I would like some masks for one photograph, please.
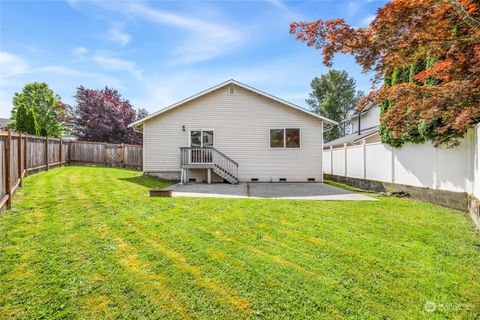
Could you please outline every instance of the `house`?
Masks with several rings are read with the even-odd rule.
[[[296,105],[234,80],[229,80],[218,85],[194,95],[130,124],[130,126],[143,130],[143,155],[144,173],[171,180],[203,182],[222,182],[227,181],[231,183],[246,182],[294,182],[323,181],[322,162],[323,138],[323,129],[337,123],[320,115],[311,112]]]
[[[0,130],[5,130],[9,129],[7,127],[9,123],[10,125],[11,120],[7,118],[0,118]]]
[[[349,128],[349,134],[324,144],[324,149],[343,147],[345,143],[350,146],[360,144],[365,140],[366,143],[380,142],[381,140],[379,135],[380,115],[380,107],[377,105],[370,105],[366,107],[359,113],[358,112],[341,122],[345,127]]]

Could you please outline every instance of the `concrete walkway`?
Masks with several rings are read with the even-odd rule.
[[[262,198],[281,199],[304,200],[334,200],[357,201],[376,201],[376,199],[360,194],[322,183],[242,183],[234,185],[223,183],[214,184],[194,183],[184,184],[177,184],[169,188],[172,192],[172,197],[207,197],[230,198]]]

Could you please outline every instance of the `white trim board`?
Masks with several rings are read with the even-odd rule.
[[[155,117],[184,104],[225,86],[233,84],[273,100],[314,117],[319,119],[331,125],[337,125],[337,122],[312,112],[292,103],[259,90],[237,81],[233,79],[227,81],[215,86],[200,92],[196,94],[160,110],[130,124],[129,123],[129,127],[134,127],[139,125],[145,122],[150,119]]]

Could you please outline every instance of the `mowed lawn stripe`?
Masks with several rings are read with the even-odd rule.
[[[249,308],[247,299],[240,297],[229,288],[205,274],[200,266],[196,265],[190,264],[182,253],[174,250],[163,243],[159,232],[152,232],[147,230],[148,226],[142,225],[136,215],[128,216],[131,210],[126,202],[123,206],[110,207],[120,216],[124,215],[121,224],[116,224],[108,219],[104,221],[112,223],[109,228],[116,236],[116,241],[121,241],[124,246],[130,243],[130,247],[139,250],[136,258],[138,261],[138,256],[144,254],[152,257],[152,252],[157,259],[159,253],[171,261],[171,266],[177,269],[176,273],[180,272],[180,278],[193,276],[194,283],[208,292],[199,292],[198,298],[204,299],[206,295],[209,300],[218,296],[216,299],[220,305],[225,304],[229,305],[235,309],[233,311],[229,308],[225,310],[225,316],[240,311],[239,315],[243,314],[247,315],[252,312]],[[106,210],[106,203],[97,203],[97,208],[103,211],[102,208]],[[191,300],[196,298],[193,295],[185,296],[185,300]],[[165,285],[168,285],[168,280],[172,275],[170,274],[166,279]],[[219,305],[211,305],[218,309]],[[148,257],[143,263],[148,261]],[[120,183],[117,181],[112,184]],[[209,303],[211,301],[202,301]]]
[[[108,314],[113,310],[117,310],[115,318],[129,314],[130,316],[143,317],[151,316],[161,318],[188,318],[185,314],[183,308],[179,307],[176,303],[171,301],[171,295],[163,289],[161,281],[162,275],[148,273],[148,265],[143,264],[137,260],[135,250],[129,247],[120,239],[114,239],[111,235],[103,222],[108,216],[97,206],[95,192],[97,188],[95,181],[102,178],[95,175],[89,175],[89,180],[79,180],[73,184],[78,195],[89,202],[84,202],[88,208],[83,219],[88,221],[88,231],[82,234],[86,244],[95,247],[101,246],[96,252],[100,254],[92,261],[97,261],[92,266],[96,272],[89,280],[94,291],[85,296],[85,298],[79,301],[79,309],[86,309],[85,318],[90,318],[89,310],[84,307],[96,306],[91,314],[96,317],[102,317],[108,308]],[[138,272],[133,272],[132,263],[136,264]],[[112,289],[111,284],[117,285]],[[150,285],[145,285],[146,281]]]
[[[112,216],[112,211],[108,208],[101,205],[99,201],[101,194],[95,184],[91,183],[81,183],[76,185],[77,189],[81,191],[82,196],[89,199],[89,206],[93,207],[92,223],[91,228],[95,233],[94,238],[101,240],[108,244],[111,254],[109,263],[114,266],[114,273],[109,274],[112,279],[114,283],[120,283],[126,280],[132,300],[138,300],[138,304],[134,313],[138,313],[139,316],[145,316],[163,318],[177,318],[188,319],[190,318],[182,304],[177,301],[179,298],[166,287],[166,276],[160,272],[154,272],[152,266],[146,261],[140,258],[137,249],[124,239],[111,230],[106,223]],[[118,303],[118,301],[113,301],[118,306],[129,305],[129,302]],[[100,175],[96,175],[96,179],[102,179],[101,172]],[[110,308],[113,302],[110,302],[106,307]],[[114,210],[115,215],[120,213],[116,210]],[[108,198],[111,199],[112,194],[108,194]],[[104,279],[104,282],[108,284],[108,279]],[[85,186],[91,186],[86,189]],[[96,168],[88,168],[91,170]],[[106,292],[108,296],[108,290]]]

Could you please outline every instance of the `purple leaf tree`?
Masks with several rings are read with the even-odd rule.
[[[145,109],[135,110],[128,100],[125,100],[118,91],[107,87],[101,90],[97,90],[87,89],[80,85],[74,97],[76,102],[71,115],[72,127],[72,133],[77,136],[80,140],[89,141],[95,141],[113,143],[142,144],[142,134],[128,127],[129,124],[149,114]]]

